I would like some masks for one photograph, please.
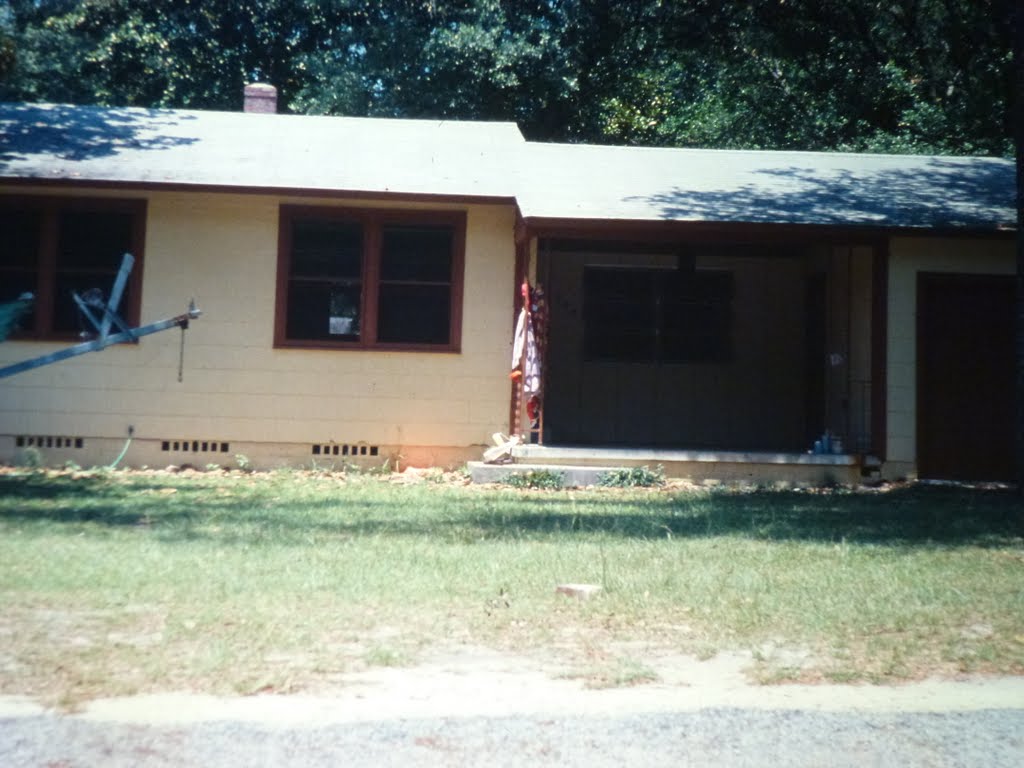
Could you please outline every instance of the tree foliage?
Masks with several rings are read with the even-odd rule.
[[[0,99],[238,110],[244,82],[259,79],[278,86],[282,107],[298,112],[359,115],[514,120],[531,139],[713,147],[832,149],[1010,155],[1012,148],[1012,0],[667,0],[241,0],[9,0],[0,7]]]

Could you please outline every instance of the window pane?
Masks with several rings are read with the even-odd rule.
[[[0,269],[12,267],[34,269],[37,263],[41,222],[41,216],[38,212],[21,210],[0,210]]]
[[[396,343],[446,344],[450,342],[450,290],[448,286],[429,285],[385,284],[380,287],[378,314],[378,341]]]
[[[584,347],[586,360],[598,361],[686,363],[691,362],[725,362],[731,357],[733,276],[728,272],[669,271],[645,268],[629,269],[586,268],[584,274]]]
[[[35,272],[17,271],[6,272],[0,271],[0,303],[14,302],[24,293],[36,293],[36,276]],[[11,332],[30,332],[35,330],[35,317],[34,306],[30,305],[27,310],[20,314],[13,327]]]
[[[16,300],[24,293],[38,294],[38,274],[37,267],[42,217],[38,211],[8,209],[0,211],[0,304]],[[34,312],[30,309],[21,315],[15,327],[14,331],[31,332],[35,326]]]
[[[124,254],[132,250],[132,214],[119,212],[75,211],[63,211],[58,218],[59,228],[57,262],[57,270],[103,270],[116,275]],[[104,287],[104,291],[110,291],[109,281]]]
[[[662,359],[667,362],[723,362],[731,358],[731,304],[733,292],[733,276],[727,272],[699,272],[682,274],[666,284],[662,299],[663,312],[662,327]]]
[[[387,225],[382,231],[381,279],[387,281],[446,282],[451,281],[453,229],[449,226]]]
[[[97,332],[92,324],[80,311],[72,295],[73,291],[85,299],[86,292],[94,292],[101,297],[105,305],[113,283],[113,273],[98,273],[72,274],[58,274],[56,278],[53,311],[53,324],[52,329],[55,333],[62,334],[85,332],[91,334]],[[131,285],[125,287],[117,313],[126,321],[125,308],[131,306]],[[102,310],[92,310],[97,319],[102,319]]]
[[[359,278],[362,272],[363,235],[362,225],[358,223],[326,219],[295,219],[292,223],[291,275],[304,277]]]
[[[356,285],[292,281],[289,286],[288,297],[288,313],[286,321],[286,337],[293,339],[310,340],[355,341],[359,339],[360,329],[360,287]]]
[[[656,273],[650,270],[634,270],[589,268],[584,270],[584,359],[595,361],[653,361],[656,355],[657,319],[653,290]]]

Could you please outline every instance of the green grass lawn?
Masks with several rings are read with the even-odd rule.
[[[537,491],[472,487],[456,483],[400,482],[391,477],[300,472],[240,473],[91,472],[57,473],[5,470],[0,482],[0,690],[70,704],[92,696],[172,689],[240,692],[305,690],[334,685],[347,673],[369,665],[409,664],[433,645],[463,643],[521,650],[566,662],[589,660],[584,676],[616,680],[608,669],[634,669],[620,681],[643,680],[645,654],[689,653],[704,657],[729,649],[754,652],[753,676],[763,680],[885,681],[964,672],[1024,674],[1024,508],[1012,492],[914,486],[880,491],[627,490]],[[555,595],[555,585],[567,582],[602,584],[602,593],[587,602]]]

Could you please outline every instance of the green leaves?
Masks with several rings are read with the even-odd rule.
[[[306,113],[516,121],[531,139],[685,146],[995,154],[1011,154],[1011,0],[756,0],[743,3],[600,0],[461,0],[443,3],[421,0],[10,0],[0,11],[0,99],[239,110],[244,82],[260,79],[278,86],[280,108]]]

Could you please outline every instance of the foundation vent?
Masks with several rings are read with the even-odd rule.
[[[196,440],[162,440],[160,449],[164,452],[216,453],[228,453],[230,450],[230,443],[222,441]]]
[[[55,448],[67,448],[82,449],[84,446],[84,439],[80,437],[54,436],[38,436],[20,435],[15,437],[15,443],[17,447]]]
[[[312,455],[319,456],[333,456],[356,457],[368,456],[375,457],[379,455],[379,446],[363,444],[343,444],[331,443],[329,444],[313,444],[311,448]]]

